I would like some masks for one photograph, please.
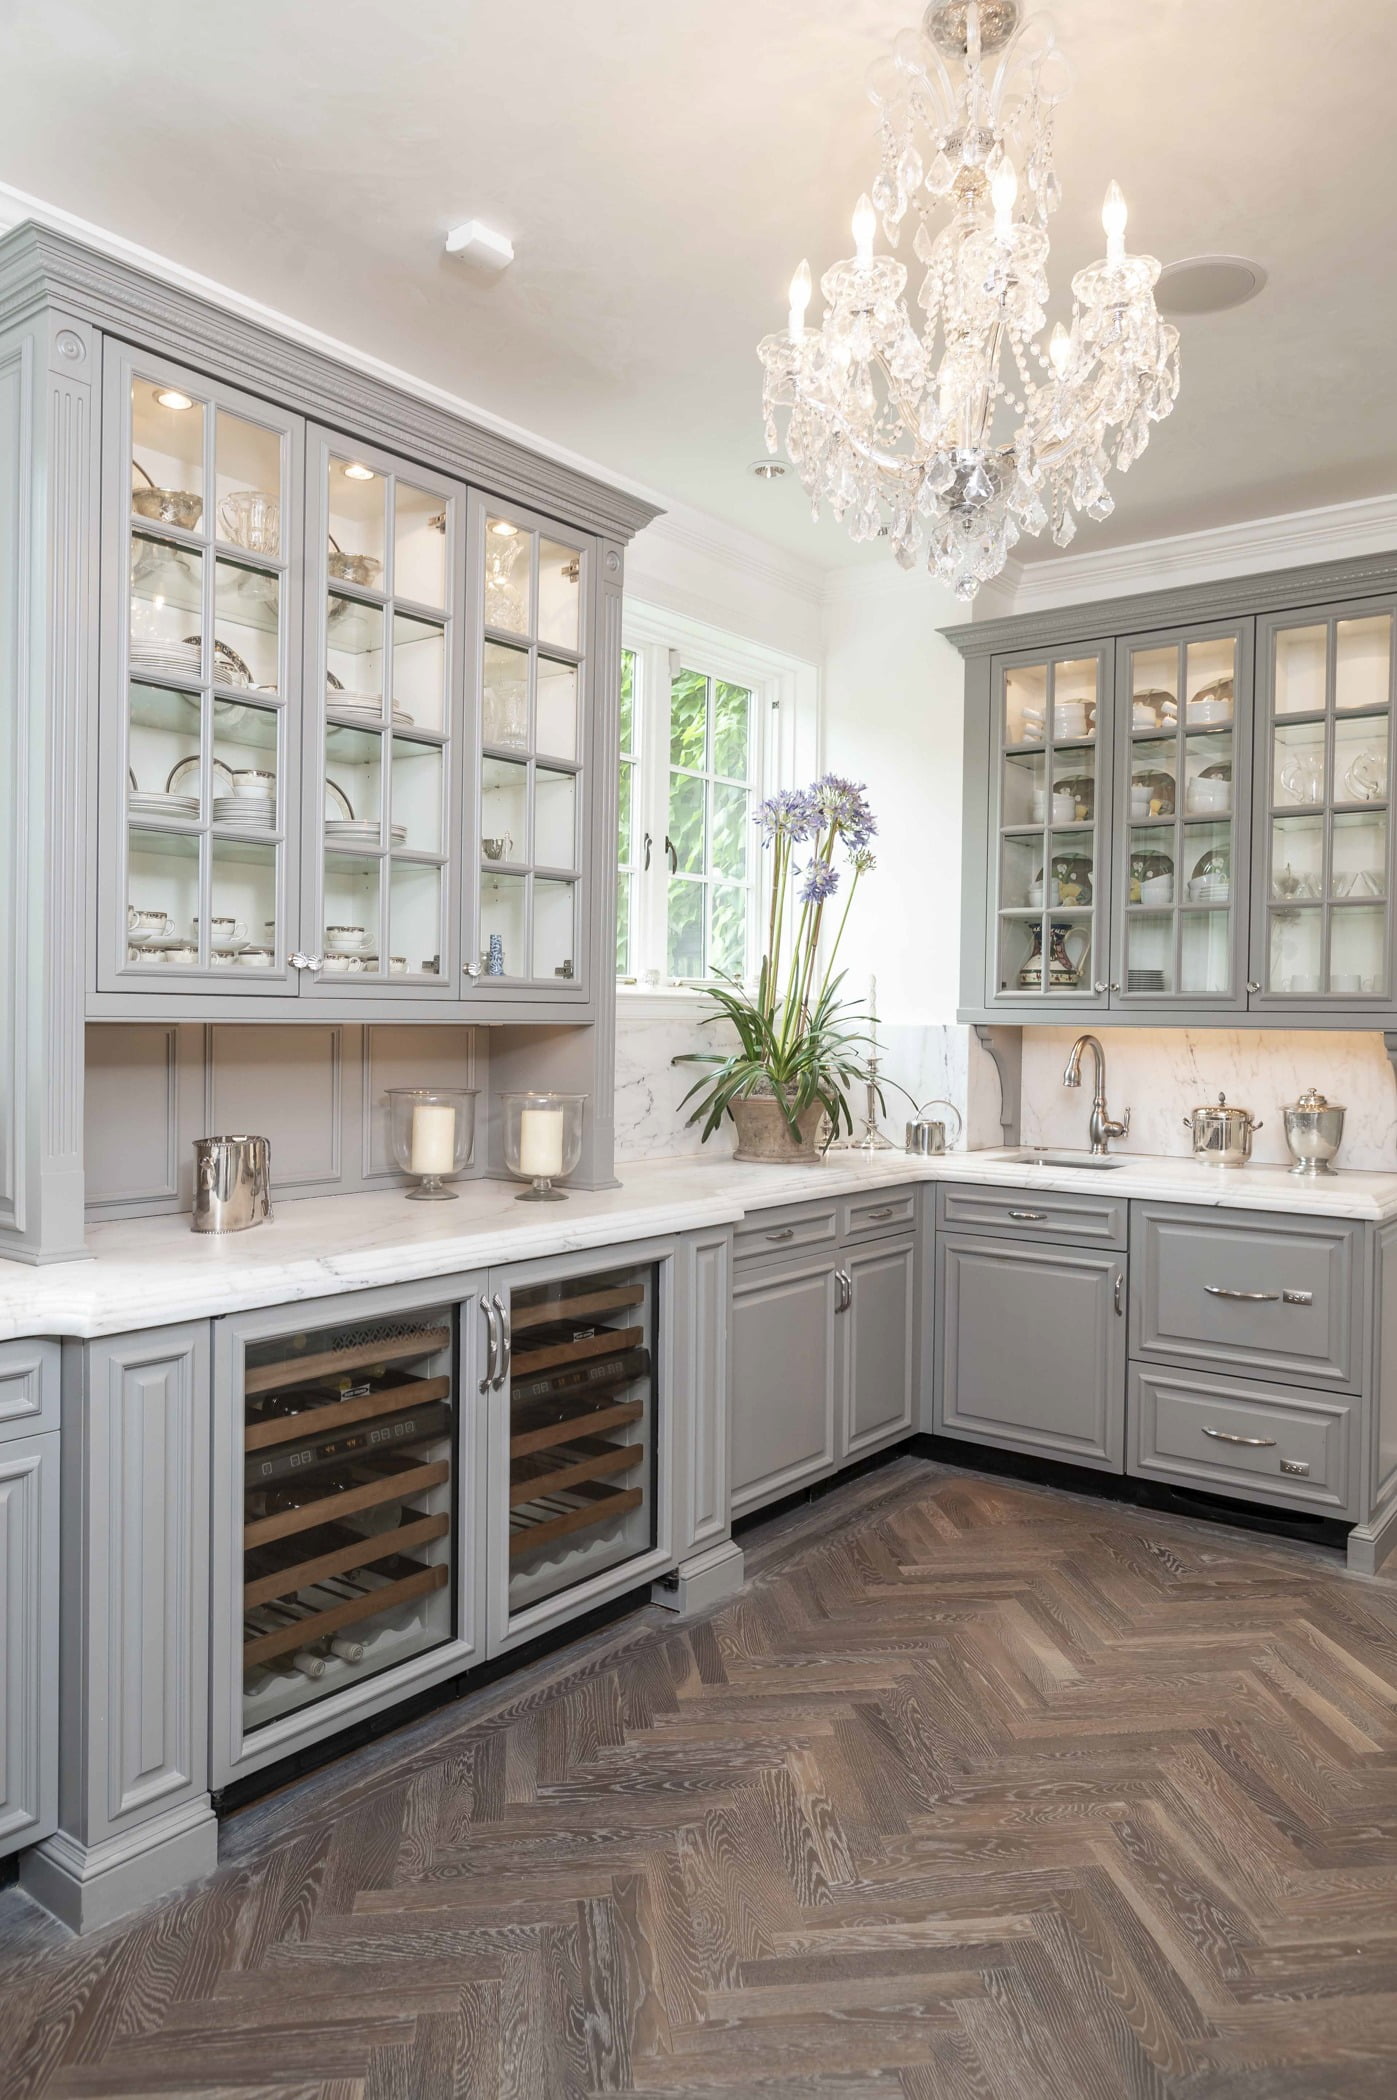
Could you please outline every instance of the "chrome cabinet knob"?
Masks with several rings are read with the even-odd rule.
[[[1262,988],[1259,981],[1248,979],[1246,982],[1246,988],[1249,993],[1259,992]]]
[[[465,974],[472,979],[476,979],[480,977],[482,973],[482,965],[478,962],[465,964]]]
[[[1098,995],[1106,993],[1111,987],[1106,980],[1095,980],[1093,986],[1094,992]]]
[[[290,966],[299,971],[308,970],[317,974],[323,967],[324,958],[320,956],[310,956],[298,951],[292,953],[289,957]]]

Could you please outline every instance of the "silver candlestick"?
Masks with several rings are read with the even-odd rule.
[[[877,990],[876,978],[871,977],[869,988],[869,1012],[871,1048],[867,1061],[866,1102],[861,1136],[852,1133],[829,1146],[831,1150],[858,1151],[870,1154],[896,1148],[881,1132],[879,1125],[880,1075],[881,1065],[878,1044]]]

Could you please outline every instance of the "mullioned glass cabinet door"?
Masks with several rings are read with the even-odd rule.
[[[1251,622],[1226,627],[1174,629],[1125,638],[1117,644],[1116,691],[1117,753],[1111,1006],[1196,1012],[1247,1009],[1247,906],[1250,888]]]
[[[589,589],[593,546],[588,539],[525,511],[472,496],[471,577],[473,663],[470,679],[478,738],[468,790],[467,849],[477,857],[469,886],[465,970],[478,995],[572,1004],[587,998],[586,957],[590,636]]]
[[[463,653],[466,492],[461,485],[330,432],[312,428],[307,438],[307,543],[311,594],[306,621],[302,966],[317,996],[448,1001],[459,996],[457,957],[463,867],[475,849],[462,838]]]
[[[1394,636],[1397,631],[1397,600],[1371,600],[1271,616],[1258,623],[1262,699],[1255,768],[1257,892],[1252,915],[1252,1006],[1389,1014],[1394,992],[1393,892],[1394,856],[1390,810],[1393,751]]]
[[[992,797],[988,978],[989,1004],[1048,1013],[1057,1008],[1106,1007],[1111,996],[1108,976],[1112,759],[1111,661],[1103,647],[1009,657],[995,661],[992,686],[994,783]]]
[[[298,827],[301,789],[300,657],[301,423],[262,402],[111,342],[106,353],[103,514],[103,636],[98,733],[98,989],[139,994],[294,996],[299,986],[290,959],[299,913]]]

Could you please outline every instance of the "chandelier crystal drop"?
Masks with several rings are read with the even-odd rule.
[[[1129,468],[1178,397],[1178,331],[1158,314],[1153,295],[1161,264],[1125,251],[1126,202],[1112,181],[1102,213],[1106,255],[1074,275],[1071,327],[1058,322],[1045,343],[1050,218],[1060,199],[1052,152],[1054,111],[1070,80],[1048,18],[1023,16],[1017,0],[932,0],[919,31],[907,29],[870,71],[868,92],[878,112],[883,164],[853,216],[854,253],[820,278],[825,314],[816,328],[805,325],[814,285],[804,261],[791,283],[788,326],[760,343],[767,450],[780,449],[779,413],[786,413],[785,450],[818,510],[824,499],[857,541],[888,537],[901,566],[920,559],[964,601],[1000,572],[1017,539],[1049,528],[1059,547],[1075,537],[1077,513],[1101,521],[1115,508],[1106,475]],[[879,227],[894,248],[910,224],[912,252],[925,269],[912,318],[905,300],[907,265],[874,250]]]

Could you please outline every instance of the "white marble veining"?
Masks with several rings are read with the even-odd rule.
[[[1347,1172],[1309,1182],[1263,1166],[1222,1172],[1187,1160],[1151,1160],[1124,1154],[1114,1170],[1044,1166],[992,1150],[918,1161],[901,1154],[845,1155],[819,1168],[749,1166],[722,1159],[660,1160],[628,1166],[617,1190],[573,1193],[564,1206],[519,1205],[514,1182],[463,1183],[457,1204],[433,1206],[410,1203],[398,1192],[338,1196],[281,1204],[271,1224],[224,1238],[192,1235],[183,1216],[136,1219],[95,1226],[89,1234],[91,1260],[40,1268],[0,1261],[0,1340],[31,1335],[90,1337],[395,1283],[450,1276],[499,1264],[608,1246],[741,1219],[750,1210],[912,1181],[944,1178],[1022,1188],[1108,1191],[1116,1196],[1381,1221],[1397,1218],[1397,1175]]]
[[[615,1155],[617,1164],[660,1157],[730,1157],[735,1141],[730,1121],[704,1147],[700,1128],[684,1121],[690,1110],[680,1108],[684,1096],[703,1073],[703,1067],[673,1063],[678,1055],[727,1048],[734,1038],[727,1023],[703,1024],[698,1013],[688,1005],[673,1018],[628,1015],[624,996],[618,1003],[616,1052]]]
[[[1113,1116],[1132,1108],[1131,1134],[1114,1149],[1154,1156],[1185,1155],[1189,1142],[1182,1118],[1224,1090],[1229,1102],[1249,1108],[1264,1124],[1254,1140],[1253,1164],[1289,1165],[1280,1109],[1312,1084],[1347,1109],[1340,1163],[1345,1169],[1397,1169],[1397,1084],[1379,1032],[1103,1028],[1096,1031],[1106,1051],[1109,1105]],[[1021,1135],[1025,1144],[1054,1147],[1084,1145],[1090,1102],[1090,1065],[1085,1066],[1081,1090],[1064,1090],[1061,1076],[1076,1029],[1034,1027],[1023,1034]]]

